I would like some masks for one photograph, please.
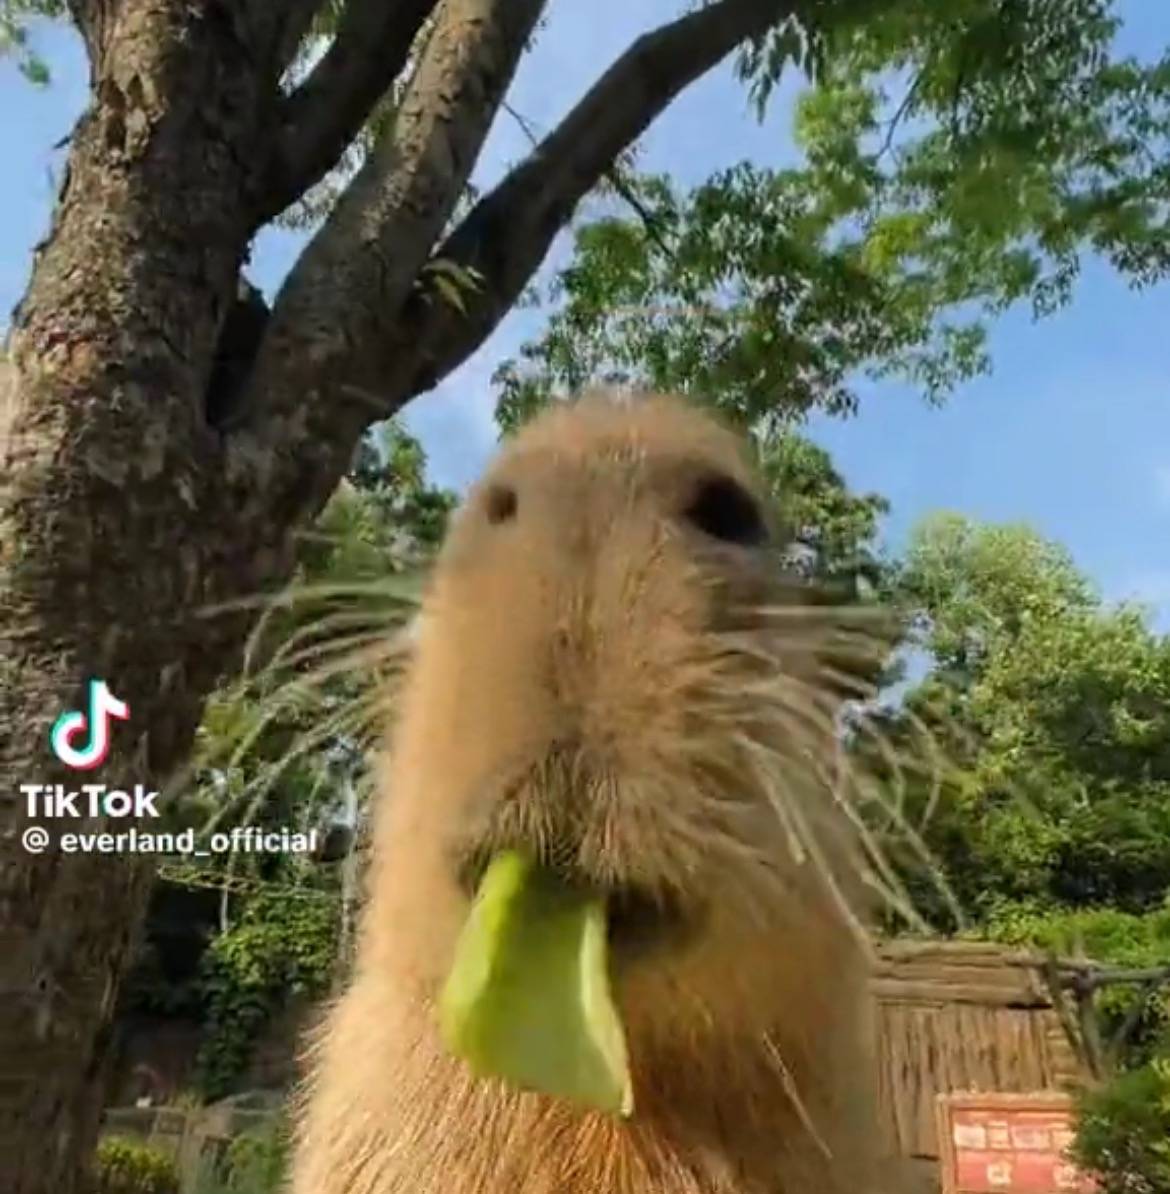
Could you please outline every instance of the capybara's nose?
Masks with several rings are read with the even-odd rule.
[[[519,501],[517,491],[514,486],[503,484],[495,484],[489,488],[486,498],[486,510],[488,522],[495,526],[515,519],[518,509]]]

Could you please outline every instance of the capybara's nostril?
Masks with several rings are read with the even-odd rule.
[[[504,485],[494,485],[489,488],[487,495],[486,506],[488,520],[491,524],[496,525],[506,522],[515,517],[518,505],[518,498],[514,488]]]
[[[756,546],[767,540],[767,531],[762,514],[755,499],[730,477],[714,474],[706,477],[701,481],[684,511],[684,518],[692,525],[704,533],[721,541],[744,546]]]

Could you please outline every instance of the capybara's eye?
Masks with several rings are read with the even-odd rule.
[[[684,517],[695,527],[706,534],[721,541],[747,546],[759,545],[767,539],[767,529],[756,500],[731,478],[719,474],[702,479],[684,512]]]
[[[499,484],[490,486],[486,498],[486,509],[488,520],[493,525],[501,524],[514,518],[517,510],[518,502],[516,491],[509,486]]]

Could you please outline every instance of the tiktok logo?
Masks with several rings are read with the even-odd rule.
[[[54,724],[50,736],[52,750],[61,761],[73,770],[91,770],[99,766],[108,756],[111,744],[110,719],[128,720],[130,715],[129,706],[114,696],[104,681],[91,679],[88,686],[88,712],[70,711],[62,714]],[[78,746],[73,743],[89,729],[89,740]]]

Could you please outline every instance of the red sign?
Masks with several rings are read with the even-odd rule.
[[[1049,1092],[1034,1094],[952,1094],[939,1096],[938,1107],[943,1194],[1092,1194],[1096,1185],[1073,1165],[1067,1155],[1074,1138],[1072,1102],[1067,1095]]]

